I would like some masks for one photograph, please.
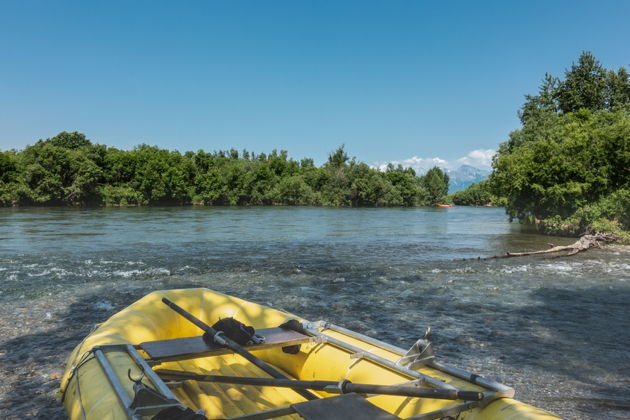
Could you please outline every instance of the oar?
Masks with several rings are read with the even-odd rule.
[[[170,380],[191,380],[224,383],[291,388],[295,390],[302,390],[307,389],[323,391],[336,394],[343,394],[353,392],[363,394],[378,394],[450,400],[478,401],[484,399],[484,393],[475,391],[464,391],[430,388],[421,388],[404,385],[379,385],[355,383],[345,380],[340,382],[328,381],[310,381],[283,379],[207,375],[196,374],[188,372],[169,370],[155,370],[161,377]]]
[[[262,360],[258,358],[238,344],[223,334],[219,334],[217,331],[189,313],[179,306],[163,296],[162,302],[204,331],[216,344],[227,347],[255,365],[274,378],[287,380],[291,380],[282,373]],[[305,390],[294,390],[299,394],[308,400],[314,400],[319,398],[310,392]]]

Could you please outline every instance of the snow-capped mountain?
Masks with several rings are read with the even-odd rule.
[[[454,170],[446,170],[449,177],[449,194],[457,191],[466,189],[469,186],[474,183],[480,182],[488,177],[491,171],[486,169],[478,168],[468,165],[463,165]]]

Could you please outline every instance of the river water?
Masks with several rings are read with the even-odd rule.
[[[430,325],[438,360],[479,373],[515,388],[517,398],[570,419],[630,419],[630,247],[615,246],[566,258],[540,257],[476,260],[486,256],[571,243],[574,239],[543,236],[521,232],[517,224],[509,224],[502,209],[457,207],[448,209],[347,209],[276,207],[232,208],[172,208],[34,209],[0,209],[0,418],[67,418],[55,396],[67,354],[95,325],[151,290],[203,286],[295,313],[312,320],[324,319],[407,348]]]

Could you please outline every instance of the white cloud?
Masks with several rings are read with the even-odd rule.
[[[435,166],[444,167],[448,162],[444,160],[437,157],[433,158],[422,158],[415,156],[400,161],[396,161],[398,160],[381,163],[377,163],[376,167],[382,171],[386,170],[387,166],[391,164],[395,166],[401,165],[404,167],[410,167],[417,171],[423,172]]]
[[[492,163],[492,159],[496,152],[495,150],[491,149],[478,149],[469,152],[465,157],[460,158],[456,160],[458,166],[464,165],[468,165],[476,167],[490,168]]]
[[[471,151],[465,156],[452,161],[448,161],[438,157],[426,158],[415,156],[401,160],[396,160],[385,162],[378,162],[373,166],[382,171],[386,170],[389,163],[395,166],[400,165],[414,169],[418,174],[422,174],[432,167],[436,166],[447,169],[456,169],[463,165],[468,165],[479,168],[488,169],[491,167],[492,159],[496,152],[494,149],[479,149]]]

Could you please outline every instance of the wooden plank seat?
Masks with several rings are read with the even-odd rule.
[[[195,337],[189,337],[145,342],[141,343],[138,347],[147,353],[150,359],[157,361],[169,361],[189,359],[233,353],[231,349],[211,343],[206,343],[200,335]],[[255,351],[279,346],[286,347],[300,344],[312,341],[313,338],[295,331],[276,327],[257,330],[257,334],[266,338],[263,343],[243,347],[249,351]]]

